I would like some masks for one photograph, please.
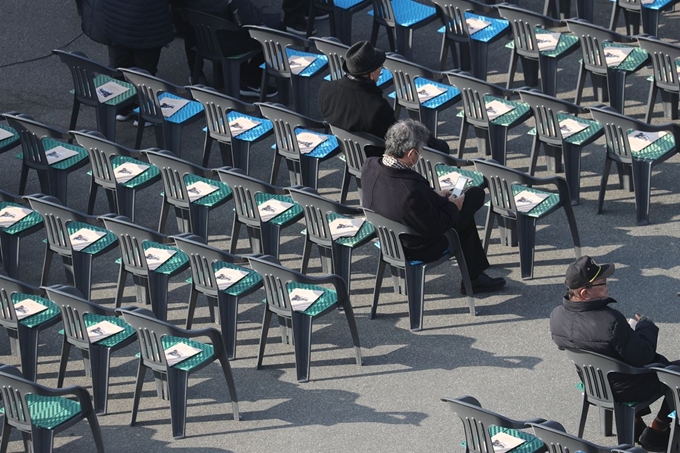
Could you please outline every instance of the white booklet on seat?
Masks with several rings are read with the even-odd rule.
[[[617,47],[609,46],[604,49],[606,65],[609,67],[616,67],[620,65],[628,56],[634,49],[631,47],[623,48],[625,47]]]
[[[48,309],[48,307],[28,298],[14,304],[14,308],[16,313],[17,319],[20,320],[36,314]]]
[[[14,134],[6,129],[0,128],[0,141],[1,141],[14,136]]]
[[[70,235],[70,239],[73,250],[80,251],[97,241],[106,235],[106,232],[102,231],[97,231],[85,228],[82,228]]]
[[[329,223],[330,232],[332,239],[336,239],[344,237],[354,237],[363,225],[366,219],[361,218],[337,218]]]
[[[656,132],[647,132],[632,130],[628,135],[628,139],[631,151],[636,152],[640,151],[653,143],[667,134],[668,133],[664,131]]]
[[[217,285],[219,290],[225,290],[236,283],[244,278],[248,275],[247,271],[225,267],[218,270],[214,273]]]
[[[189,100],[185,99],[172,98],[172,97],[167,96],[159,100],[161,108],[162,113],[165,118],[168,118],[172,116],[189,103]]]
[[[451,193],[457,197],[461,195],[464,189],[467,184],[472,179],[454,171],[441,176],[438,178],[441,190],[451,190]]]
[[[494,449],[494,453],[505,453],[522,444],[526,442],[526,440],[511,435],[503,432],[500,432],[491,437],[491,439]]]
[[[555,50],[559,42],[562,33],[536,33],[536,40],[538,47],[539,51],[551,51]]]
[[[147,264],[149,270],[154,270],[162,265],[176,253],[176,250],[164,249],[151,247],[145,250],[145,257]]]
[[[495,119],[509,112],[514,109],[514,107],[506,104],[498,100],[493,100],[490,102],[485,103],[488,118],[490,121]]]
[[[188,345],[183,343],[178,343],[173,346],[165,350],[165,355],[166,361],[168,366],[172,366],[198,354],[202,351],[201,350]]]
[[[320,144],[327,140],[328,136],[313,133],[309,132],[303,132],[296,135],[297,140],[299,148],[301,154],[307,154],[311,152]]]
[[[60,145],[45,151],[45,154],[48,164],[51,165],[79,154],[74,150],[65,147]]]
[[[530,211],[535,207],[541,203],[547,198],[548,198],[549,194],[544,194],[532,192],[525,190],[515,195],[515,200],[517,211],[521,212],[526,213]]]
[[[108,321],[104,320],[89,327],[87,329],[89,340],[93,343],[104,339],[114,335],[124,330],[124,328],[114,324]]]
[[[310,56],[293,56],[288,59],[290,70],[293,74],[299,74],[303,71],[316,60],[316,57]]]
[[[293,311],[304,312],[308,308],[322,295],[324,291],[299,288],[297,288],[289,292],[289,297]]]
[[[262,121],[257,121],[249,119],[250,118],[240,117],[229,122],[229,126],[232,136],[237,136],[260,125]]]
[[[131,88],[121,85],[114,81],[110,81],[96,88],[96,92],[99,102],[103,103],[126,92]]]
[[[438,96],[446,91],[446,89],[442,87],[437,86],[433,84],[426,84],[418,88],[418,98],[421,103],[425,102],[433,98]]]
[[[562,138],[566,138],[588,128],[590,125],[582,123],[570,118],[566,118],[559,122],[560,130]]]
[[[477,32],[482,30],[491,25],[491,22],[476,18],[466,18],[466,21],[469,35],[472,35]]]
[[[122,184],[127,182],[139,175],[148,169],[150,165],[138,164],[131,162],[125,162],[119,166],[114,169],[114,176],[117,182]]]
[[[31,209],[14,206],[8,206],[0,210],[0,228],[7,228],[22,220],[24,218],[33,212]]]
[[[270,199],[263,203],[258,206],[258,211],[262,222],[267,222],[277,216],[284,212],[293,206],[293,203],[286,202],[274,199]]]
[[[218,187],[201,181],[197,181],[187,186],[187,191],[189,198],[191,202],[195,201],[212,193],[219,189]]]

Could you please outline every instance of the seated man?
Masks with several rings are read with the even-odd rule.
[[[614,274],[615,264],[597,264],[590,256],[582,256],[568,267],[566,274],[567,293],[561,305],[554,308],[550,317],[550,328],[553,341],[561,348],[583,349],[611,357],[636,367],[641,367],[654,363],[671,364],[666,358],[656,352],[658,328],[653,322],[637,313],[634,319],[627,321],[623,314],[608,305],[617,302],[609,297],[607,278]],[[616,399],[620,401],[643,401],[664,395],[665,389],[654,373],[639,375],[617,374],[609,380]],[[646,426],[641,416],[650,413],[649,408],[637,415],[635,427],[635,438],[648,451],[666,451],[670,433],[669,425],[672,421],[668,416],[670,409],[669,402],[665,400],[650,427]]]
[[[483,205],[485,196],[483,189],[471,186],[464,194],[456,198],[447,191],[436,192],[420,174],[413,170],[429,134],[428,130],[422,123],[410,119],[394,123],[386,133],[385,154],[381,157],[369,157],[362,166],[362,205],[389,219],[399,222],[417,231],[419,236],[402,236],[402,242],[408,259],[430,262],[440,258],[449,245],[445,233],[452,228],[458,233],[472,283],[474,293],[499,290],[507,282],[502,278],[491,278],[483,272],[489,265],[477,231],[474,215]],[[460,290],[465,294],[463,284]]]
[[[342,79],[322,83],[319,93],[319,104],[324,120],[335,126],[350,132],[363,132],[384,138],[389,127],[396,122],[395,112],[383,95],[382,90],[375,85],[379,77],[386,57],[384,52],[375,48],[367,41],[361,41],[350,47],[346,53],[343,68],[346,74]],[[438,139],[428,134],[426,145],[448,154],[450,146],[443,140]],[[367,156],[382,156],[382,149],[368,148]]]

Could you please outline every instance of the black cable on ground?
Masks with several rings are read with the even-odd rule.
[[[28,63],[41,60],[41,59],[45,59],[53,55],[51,53],[38,57],[33,58],[26,60],[22,60],[10,63],[5,64],[0,66],[0,69],[21,64]],[[67,43],[57,48],[61,50],[71,44],[79,38],[85,34],[82,32]]]

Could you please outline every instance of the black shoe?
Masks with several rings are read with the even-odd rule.
[[[663,431],[654,430],[648,426],[642,433],[639,439],[640,445],[649,452],[666,452],[670,436],[670,428]]]
[[[329,14],[328,12],[320,11],[315,11],[315,17],[314,15],[315,20],[324,20],[329,18]],[[309,20],[309,16],[305,16],[305,20]]]
[[[634,443],[639,443],[639,440],[642,434],[647,427],[647,426],[643,419],[641,418],[636,418],[634,428]]]
[[[486,273],[482,273],[475,279],[471,281],[472,285],[472,289],[474,294],[480,293],[497,291],[506,285],[506,281],[503,277],[493,278],[489,277]],[[467,292],[462,282],[461,285],[461,293],[467,296]]]
[[[259,97],[261,92],[260,87],[254,87],[246,85],[242,85],[239,92],[241,96],[248,97]],[[278,89],[274,86],[268,86],[267,91],[265,97],[268,98],[272,98],[278,95]]]

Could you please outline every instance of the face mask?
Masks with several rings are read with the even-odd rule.
[[[415,163],[409,155],[409,160],[411,163],[410,167],[411,169],[415,168],[416,165],[418,160],[416,159]]]

